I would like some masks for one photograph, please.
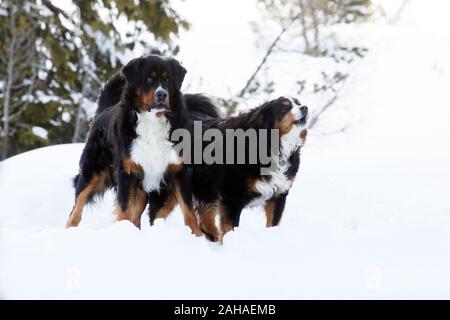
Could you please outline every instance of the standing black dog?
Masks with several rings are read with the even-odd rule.
[[[139,227],[141,215],[147,203],[149,192],[158,191],[165,175],[172,170],[179,170],[179,158],[170,139],[171,132],[176,128],[188,126],[187,108],[180,90],[186,71],[176,59],[168,59],[154,55],[133,59],[106,86],[99,100],[99,107],[89,132],[85,147],[81,156],[79,174],[74,178],[75,192],[75,204],[65,227],[78,226],[82,216],[83,207],[97,196],[102,195],[108,188],[116,188],[117,197],[116,220],[128,219]]]

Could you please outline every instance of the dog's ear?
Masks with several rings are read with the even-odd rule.
[[[174,88],[178,91],[180,90],[186,73],[188,71],[175,59],[170,57],[169,62],[169,63],[172,69],[173,84]]]
[[[252,115],[250,119],[250,123],[254,126],[259,129],[266,129],[270,130],[272,128],[273,124],[273,118],[272,114],[271,109],[264,106],[262,106]]]
[[[137,58],[132,60],[122,68],[121,72],[127,83],[129,87],[135,87],[139,84],[140,74],[140,67],[142,62],[142,58]]]

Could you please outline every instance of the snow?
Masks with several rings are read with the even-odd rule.
[[[87,98],[83,98],[85,99],[82,99],[81,106],[85,112],[88,119],[92,119],[94,117],[97,107],[97,102],[95,101],[93,101]],[[63,114],[63,120],[67,122],[67,118],[66,116],[65,118]]]
[[[32,126],[32,133],[37,136],[43,139],[47,139],[48,135],[48,131],[47,130],[43,128],[38,126],[34,126],[33,128]]]
[[[62,117],[61,117],[63,121],[69,123],[71,119],[71,116],[69,112],[63,112],[62,115]]]
[[[249,22],[260,18],[256,5],[256,1],[241,1],[237,0],[221,1],[202,0],[190,2],[176,0],[174,8],[192,23],[189,31],[180,31],[180,52],[177,57],[184,65],[189,67],[183,86],[184,89],[190,92],[205,92],[213,96],[228,97],[241,89],[255,68],[257,63],[265,53],[255,49],[257,37],[250,27]],[[232,23],[229,22],[232,16]]]
[[[448,89],[450,82],[450,28],[435,30],[420,22],[409,23],[417,11],[421,19],[431,19],[432,9],[422,6],[423,2],[412,1],[399,25],[369,24],[359,27],[352,36],[364,35],[370,49],[369,54],[353,72],[338,103],[311,132],[302,153],[302,164],[287,201],[286,211],[280,227],[265,229],[262,210],[245,210],[240,227],[226,235],[223,246],[218,246],[190,234],[178,208],[166,222],[159,220],[150,228],[146,214],[142,219],[142,231],[127,222],[113,223],[113,193],[108,193],[100,203],[86,210],[79,228],[65,230],[64,225],[73,204],[72,177],[77,173],[82,144],[52,146],[21,154],[0,163],[0,296],[4,298],[89,298],[205,299],[376,298],[450,298],[450,259],[448,247],[450,240],[450,152],[449,146],[450,93]],[[314,111],[314,100],[308,97],[304,102]],[[342,127],[346,129],[340,133],[328,134]]]
[[[41,103],[45,104],[51,101],[58,101],[60,100],[58,96],[50,94],[47,94],[42,91],[38,90],[37,92],[36,90],[37,101]]]
[[[96,101],[93,101],[88,98],[83,98],[83,97],[82,93],[78,92],[71,92],[70,95],[72,99],[72,101],[78,102],[85,113],[88,119],[92,119],[94,117],[97,106],[97,105]],[[70,113],[64,112],[62,115],[62,120],[65,122],[70,122],[71,117]]]
[[[116,65],[116,53],[114,41],[114,38],[110,37],[111,38],[107,37],[100,31],[99,30],[95,31],[88,25],[84,25],[83,27],[84,31],[87,35],[93,39],[95,39],[97,46],[101,52],[103,54],[108,53],[110,56],[110,62],[113,69]]]

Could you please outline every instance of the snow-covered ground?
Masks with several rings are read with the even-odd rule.
[[[404,13],[405,18],[397,25],[368,24],[358,29],[358,34],[365,34],[370,41],[370,53],[352,76],[339,103],[323,120],[321,127],[311,134],[302,153],[302,167],[289,196],[283,222],[280,227],[265,229],[262,212],[250,209],[244,213],[240,227],[226,235],[224,245],[220,247],[191,235],[178,210],[165,222],[160,220],[152,229],[143,215],[143,230],[138,230],[128,222],[113,223],[113,197],[109,193],[101,204],[86,210],[79,228],[65,230],[64,224],[72,206],[73,196],[70,179],[76,173],[81,144],[53,146],[22,154],[0,163],[0,298],[94,298],[205,299],[228,298],[450,298],[450,90],[450,28],[437,28],[418,19],[434,15],[432,8],[417,0]],[[322,134],[342,125],[348,128],[342,133],[330,135]]]

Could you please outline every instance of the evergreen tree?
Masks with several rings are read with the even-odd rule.
[[[95,109],[96,100],[102,84],[121,67],[124,62],[132,57],[135,49],[145,53],[156,52],[164,54],[176,54],[178,48],[172,43],[181,28],[188,28],[188,23],[179,16],[170,6],[169,0],[74,0],[68,3],[68,8],[59,8],[49,0],[5,0],[0,3],[0,101],[2,107],[0,113],[1,159],[37,147],[50,144],[83,141],[87,130],[87,124]]]

